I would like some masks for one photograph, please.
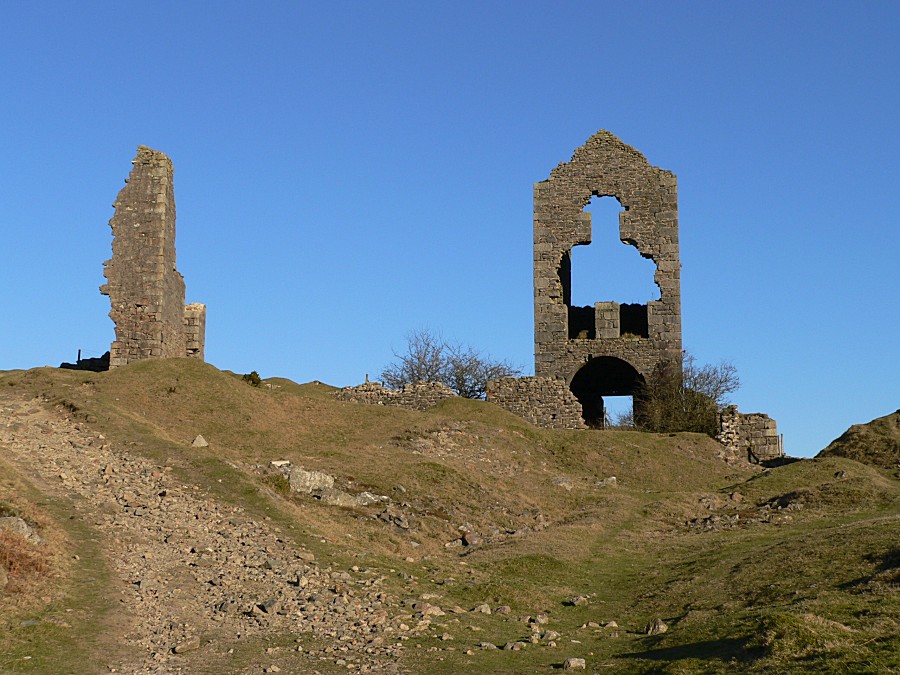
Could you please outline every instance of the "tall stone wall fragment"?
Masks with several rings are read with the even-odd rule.
[[[184,311],[184,324],[186,356],[201,360],[204,360],[204,353],[206,322],[206,305],[199,303],[192,303],[185,306]]]
[[[113,233],[112,258],[104,263],[106,282],[99,291],[109,296],[111,305],[110,317],[115,324],[115,339],[111,344],[110,369],[146,358],[166,358],[190,356],[204,358],[205,306],[199,305],[185,306],[185,283],[175,264],[175,224],[176,218],[172,161],[163,153],[140,145],[130,174],[114,203],[115,213],[109,224]]]

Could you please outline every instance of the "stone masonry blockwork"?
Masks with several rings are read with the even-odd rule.
[[[442,383],[438,382],[420,382],[405,385],[397,390],[386,389],[381,383],[367,382],[356,386],[345,387],[336,391],[332,394],[338,400],[376,405],[386,405],[422,411],[429,409],[444,399],[458,397],[454,391]]]
[[[580,404],[564,382],[551,378],[529,377],[508,377],[490,381],[487,391],[487,401],[492,403],[520,417],[537,426],[545,428],[577,429],[586,428],[582,418],[582,409]]]
[[[677,207],[677,181],[674,174],[650,165],[642,154],[606,131],[599,131],[575,152],[570,162],[558,165],[546,180],[534,185],[534,287],[535,375],[555,378],[570,383],[579,369],[596,356],[614,357],[629,363],[645,381],[661,361],[680,362],[682,347],[680,293],[680,270]],[[620,216],[620,238],[657,264],[654,279],[660,290],[660,299],[641,306],[626,306],[629,312],[637,311],[642,327],[635,329],[619,318],[631,319],[612,298],[598,298],[593,308],[570,308],[572,246],[591,243],[591,214],[583,210],[593,197],[615,197],[624,209]],[[585,325],[570,326],[577,314]]]
[[[106,282],[99,290],[109,296],[111,305],[110,317],[115,324],[115,338],[110,349],[110,369],[146,358],[166,358],[190,356],[203,359],[205,332],[205,306],[196,304],[185,307],[185,283],[175,264],[175,206],[172,162],[167,155],[140,145],[126,185],[119,193],[114,203],[115,213],[110,221],[113,237],[113,257],[104,263]]]
[[[719,421],[720,431],[717,438],[731,455],[756,463],[762,463],[782,458],[784,454],[781,438],[778,433],[776,421],[762,413],[739,413],[737,405],[731,405],[721,412]]]

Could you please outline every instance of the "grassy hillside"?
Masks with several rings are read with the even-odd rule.
[[[392,571],[386,587],[398,598],[427,596],[444,608],[509,605],[509,614],[445,614],[409,643],[400,665],[412,672],[542,672],[561,665],[567,657],[585,658],[589,672],[900,672],[900,481],[896,472],[837,457],[801,461],[768,470],[722,462],[715,441],[693,434],[539,430],[488,403],[450,399],[424,413],[331,400],[328,386],[273,379],[257,389],[209,365],[190,360],[144,361],[103,374],[41,369],[0,375],[0,388],[65,406],[77,420],[222,500],[283,525],[284,531],[330,566],[351,566],[363,559]],[[102,562],[84,534],[20,475],[0,463],[0,504],[29,503],[59,536],[56,549],[71,556],[76,548]],[[341,508],[289,492],[282,477],[266,470],[273,459],[334,475],[341,490],[387,496],[391,502]],[[9,609],[12,624],[53,611],[60,601],[22,592],[29,600]],[[58,594],[73,603],[97,603],[98,617],[107,611],[102,600],[59,571]],[[101,649],[102,619],[78,624],[81,649]],[[539,617],[560,637],[531,644],[529,618]],[[21,633],[0,637],[0,649],[24,654]],[[68,636],[44,635],[46,649],[63,648]],[[526,646],[513,651],[481,648],[481,642],[502,646],[518,641]],[[660,618],[668,631],[648,636],[646,626]],[[471,533],[475,546],[460,544],[461,527]],[[207,448],[190,447],[198,433],[210,441]]]
[[[866,424],[857,424],[852,426],[842,435],[819,453],[818,457],[846,457],[854,460],[888,469],[900,469],[900,409],[888,415],[878,418]]]

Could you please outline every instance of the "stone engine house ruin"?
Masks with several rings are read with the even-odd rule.
[[[192,357],[204,360],[206,308],[203,304],[185,304],[185,283],[175,264],[175,222],[176,218],[172,161],[163,153],[140,145],[130,174],[114,203],[115,213],[109,224],[113,233],[112,258],[104,263],[104,272],[107,282],[100,287],[100,293],[109,296],[111,305],[110,317],[115,324],[115,341],[111,343],[109,368],[148,358]]]
[[[509,409],[533,408],[552,389],[546,379],[557,381],[555,398],[560,411],[556,416],[537,415],[545,426],[573,426],[572,401],[565,396],[570,390],[581,408],[579,417],[589,426],[602,426],[605,415],[603,396],[633,396],[659,365],[666,362],[680,366],[682,349],[676,176],[649,164],[643,155],[607,131],[599,131],[574,153],[572,160],[553,169],[548,179],[534,185],[534,286],[535,392],[524,392],[522,383],[498,381],[492,388],[489,399]],[[641,304],[621,304],[614,298],[598,298],[592,306],[578,307],[572,303],[572,252],[574,247],[591,244],[593,237],[592,215],[584,210],[594,197],[612,197],[622,206],[618,226],[620,240],[655,263],[654,280],[661,298]]]
[[[651,165],[642,154],[607,131],[600,131],[574,152],[572,160],[553,169],[548,179],[534,186],[534,253],[535,375],[565,381],[582,406],[584,420],[590,424],[603,424],[603,396],[631,396],[663,360],[680,365],[682,346],[676,175]],[[660,299],[642,304],[619,304],[615,298],[599,297],[593,306],[574,307],[571,298],[572,249],[592,242],[592,214],[583,210],[593,197],[614,197],[624,209],[619,215],[619,238],[656,264],[654,280],[660,291]]]
[[[632,396],[635,420],[641,416],[640,390],[663,366],[681,374],[682,344],[679,243],[676,175],[652,165],[640,152],[602,129],[575,151],[571,160],[552,169],[549,178],[534,185],[534,333],[535,377],[501,378],[488,383],[487,400],[541,427],[573,429],[604,426],[606,419],[604,397]],[[594,198],[614,198],[621,207],[617,237],[655,265],[653,279],[660,296],[642,303],[625,303],[606,296],[602,287],[593,305],[577,306],[572,299],[573,248],[590,244],[594,238],[592,214],[585,209]],[[774,421],[761,413],[741,414],[733,405],[721,414],[719,439],[731,456],[743,456],[758,463],[783,457],[783,446]],[[366,385],[337,393],[344,400],[399,405],[397,401]]]

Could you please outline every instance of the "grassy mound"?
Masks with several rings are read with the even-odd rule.
[[[509,615],[449,615],[409,645],[403,666],[414,672],[551,672],[570,656],[586,657],[589,670],[616,672],[891,672],[900,668],[900,588],[899,584],[900,484],[881,469],[838,456],[801,461],[772,469],[724,464],[715,441],[696,434],[540,430],[488,403],[451,398],[424,412],[335,401],[324,383],[298,384],[275,377],[254,388],[236,376],[195,360],[142,361],[104,374],[41,369],[0,375],[0,385],[56,402],[115,443],[168,467],[215,499],[240,504],[258,517],[271,518],[328,565],[353,565],[362,560],[391,570],[388,589],[398,597],[430,595],[440,606],[510,605]],[[337,487],[352,494],[369,491],[391,502],[338,508],[289,491],[285,480],[264,470],[276,458],[335,476]],[[481,650],[478,644],[528,640],[531,631],[524,618],[546,613],[547,627],[561,634],[556,647],[534,645],[519,651]],[[647,626],[659,618],[670,627],[666,633],[647,635]],[[461,529],[479,536],[479,544],[467,546],[460,541]],[[207,448],[190,447],[198,433],[210,441]]]
[[[866,424],[853,425],[848,430],[819,453],[817,457],[845,457],[864,463],[889,469],[900,469],[900,409],[888,415],[878,418]]]

